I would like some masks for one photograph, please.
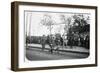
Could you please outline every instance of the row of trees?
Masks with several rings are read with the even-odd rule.
[[[45,26],[47,26],[47,28],[50,32],[51,35],[52,33],[51,32],[53,28],[53,26],[52,25],[65,24],[64,28],[64,32],[65,34],[69,32],[67,31],[74,26],[80,27],[78,28],[79,30],[82,25],[82,27],[89,24],[89,16],[86,17],[82,14],[77,14],[76,16],[76,14],[69,17],[68,17],[64,15],[60,15],[59,14],[61,23],[54,22],[56,21],[54,20],[53,19],[50,15],[45,14],[41,20],[40,23]],[[76,30],[77,30],[77,28],[73,28]],[[73,19],[73,23],[72,21]],[[84,29],[84,28],[83,27],[83,29]]]

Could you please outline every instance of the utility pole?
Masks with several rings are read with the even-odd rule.
[[[30,13],[29,24],[29,37],[31,37],[31,23],[32,17],[32,13]]]

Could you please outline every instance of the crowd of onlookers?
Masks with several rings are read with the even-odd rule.
[[[68,38],[68,43],[66,44],[72,46],[70,47],[77,46],[84,47],[88,49],[89,49],[90,39],[89,40],[89,35],[85,35],[87,36],[81,36],[75,37],[73,36]]]

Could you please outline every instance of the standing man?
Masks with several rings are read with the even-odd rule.
[[[43,51],[45,49],[46,41],[46,36],[44,34],[41,39],[42,49]]]
[[[52,35],[50,35],[49,40],[50,51],[49,49],[50,53],[54,53],[53,52],[55,45],[55,37]]]

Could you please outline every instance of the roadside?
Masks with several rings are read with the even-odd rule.
[[[67,47],[60,46],[59,50],[57,51],[67,52],[78,53],[85,54],[89,54],[89,49],[83,48],[85,47],[73,46],[74,47],[66,46]],[[40,44],[28,44],[28,47],[30,47],[30,49],[34,48],[43,49],[41,47],[43,46]],[[45,45],[45,49],[47,50],[51,50],[50,49],[49,45]]]

